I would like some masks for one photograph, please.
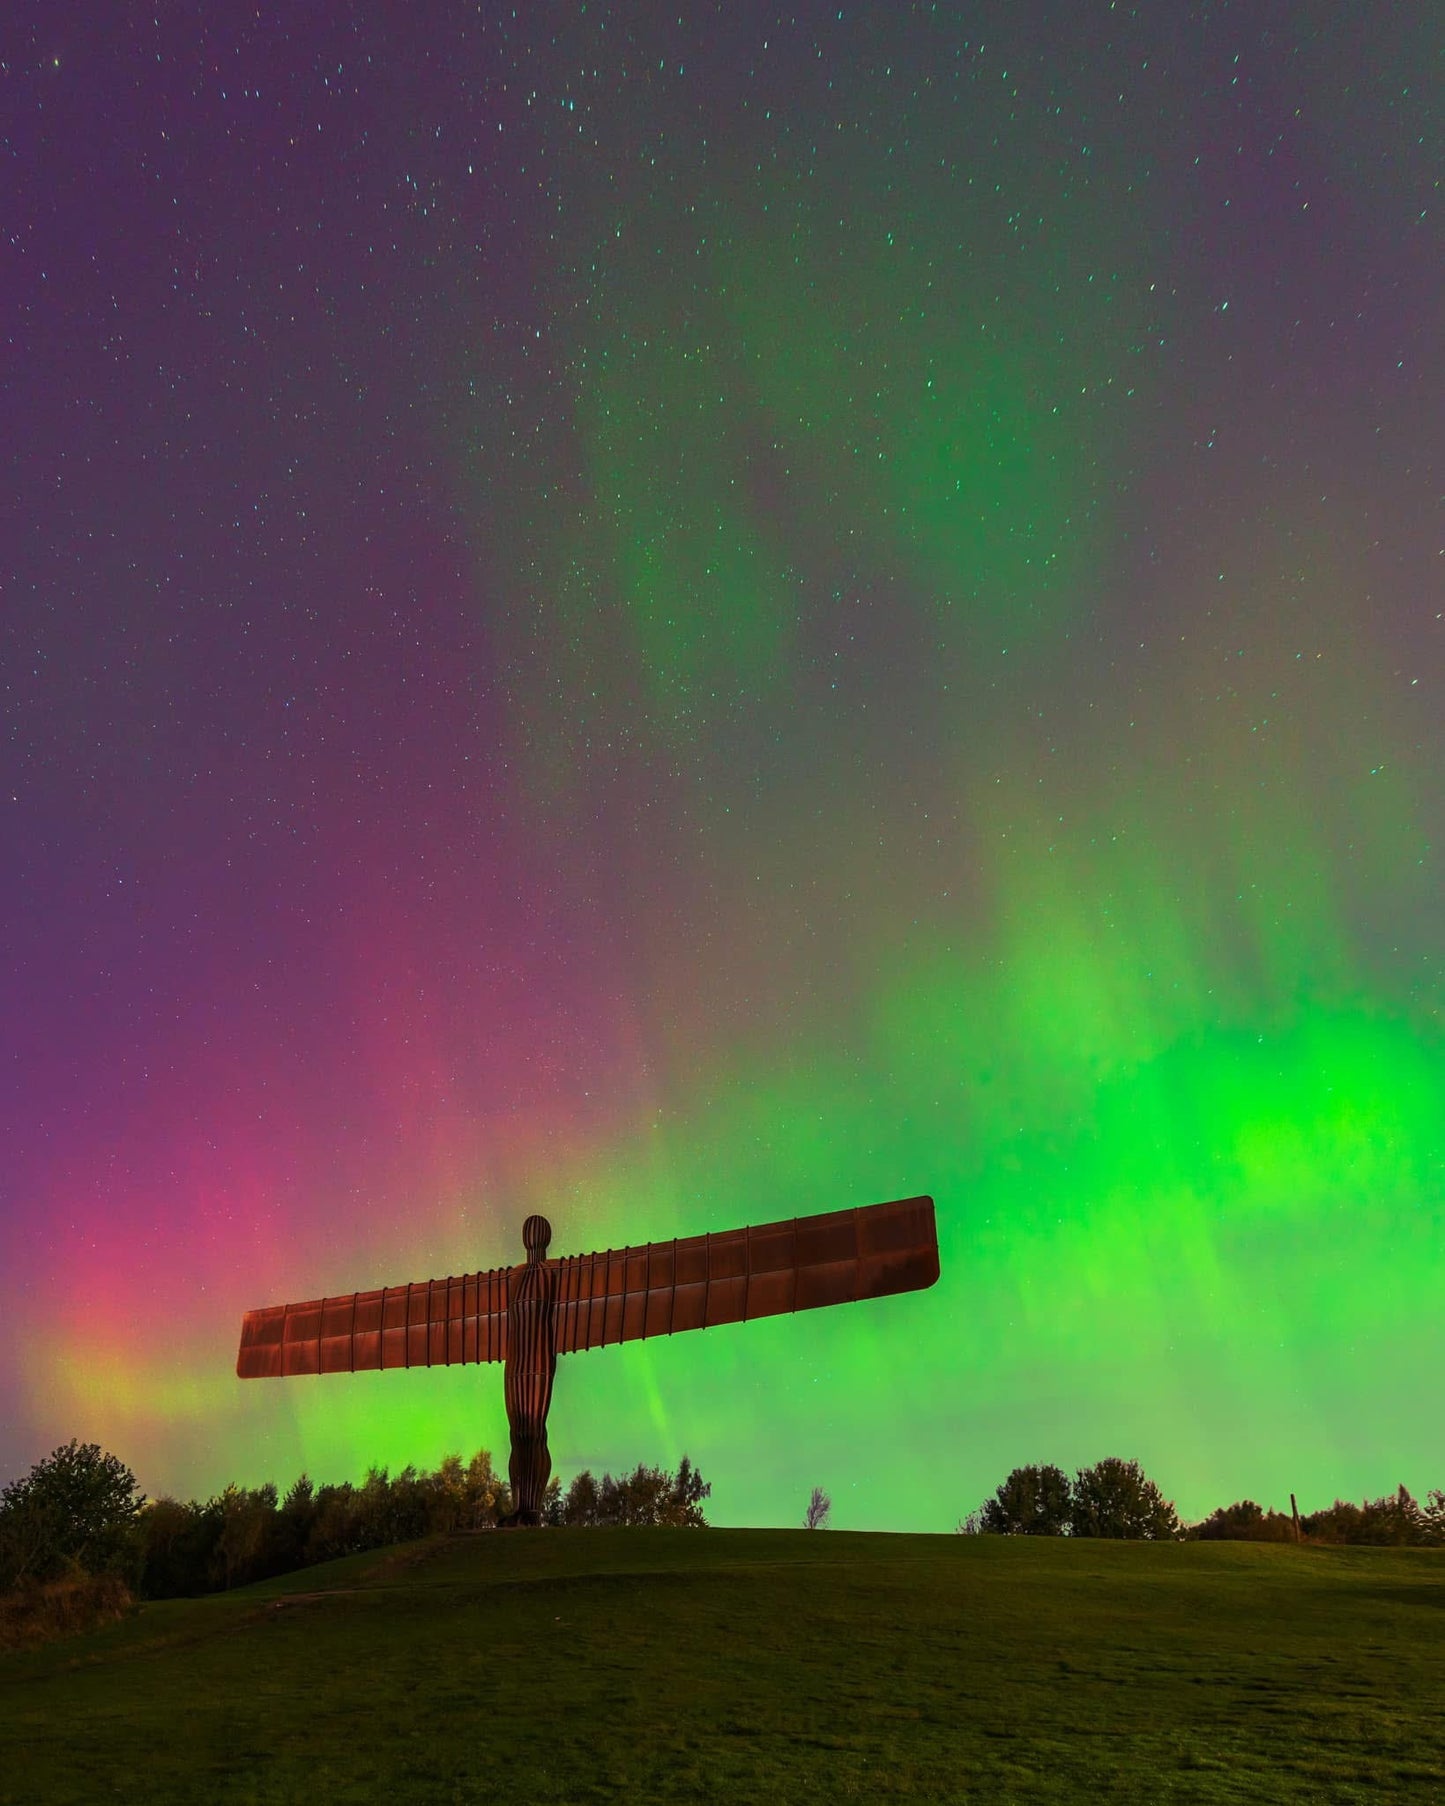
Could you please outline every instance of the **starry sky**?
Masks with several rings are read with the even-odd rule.
[[[794,1523],[819,1483],[841,1527],[947,1530],[1017,1463],[1136,1456],[1189,1517],[1246,1494],[1273,1505],[1445,1484],[1445,1048],[1442,1044],[1441,48],[1432,9],[1290,4],[566,5],[55,8],[21,1],[3,28],[0,616],[0,1480],[74,1435],[115,1449],[153,1494],[420,1463],[507,1443],[498,1368],[240,1385],[233,1364],[243,1309],[512,1262],[533,1209],[566,1253],[928,1192],[937,1200],[943,1278],[932,1292],[568,1358],[560,1368],[550,1436],[561,1472],[695,1458],[721,1523]]]

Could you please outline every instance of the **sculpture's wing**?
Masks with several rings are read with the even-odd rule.
[[[927,1196],[558,1260],[556,1346],[559,1353],[931,1287],[940,1274],[933,1201]]]
[[[249,1311],[243,1321],[237,1371],[241,1378],[268,1377],[505,1360],[508,1268],[501,1269]]]

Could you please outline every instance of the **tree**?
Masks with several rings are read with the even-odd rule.
[[[225,1522],[219,1510],[167,1497],[148,1502],[136,1523],[138,1589],[144,1597],[156,1599],[199,1594],[211,1590],[214,1554]]]
[[[805,1528],[809,1530],[827,1528],[831,1510],[831,1497],[820,1487],[814,1486],[805,1514]]]
[[[1420,1545],[1427,1541],[1428,1516],[1402,1482],[1394,1495],[1367,1502],[1365,1508],[1371,1531],[1371,1540],[1390,1545]]]
[[[465,1507],[463,1527],[473,1529],[494,1527],[500,1517],[507,1515],[511,1509],[509,1483],[495,1472],[490,1451],[480,1448],[467,1466],[464,1489]]]
[[[1303,1518],[1302,1528],[1316,1542],[1377,1545],[1426,1545],[1439,1540],[1442,1527],[1441,1494],[1432,1491],[1423,1509],[1402,1483],[1395,1494],[1357,1504],[1337,1499],[1332,1506]]]
[[[622,1526],[707,1527],[701,1503],[709,1496],[712,1488],[684,1455],[676,1475],[640,1464],[631,1474],[615,1478],[605,1473],[599,1483],[588,1470],[576,1475],[568,1490],[549,1507],[547,1521],[572,1526]]]
[[[130,1552],[130,1531],[145,1501],[133,1473],[116,1456],[103,1452],[97,1443],[81,1444],[73,1439],[0,1491],[0,1541],[7,1571],[0,1578],[12,1586],[26,1580],[48,1580],[72,1563],[93,1573],[114,1572],[125,1566]]]
[[[353,1502],[355,1490],[348,1481],[335,1484],[324,1484],[315,1490],[309,1525],[303,1550],[305,1564],[316,1563],[358,1552],[367,1545],[357,1539],[353,1523]]]
[[[30,1580],[46,1578],[55,1571],[55,1536],[50,1520],[44,1512],[21,1498],[0,1505],[0,1593],[7,1593]]]
[[[615,1521],[629,1527],[655,1526],[664,1522],[667,1500],[671,1484],[671,1476],[659,1468],[652,1468],[640,1463],[632,1473],[619,1478],[615,1484]]]
[[[1053,1464],[1015,1468],[979,1510],[979,1528],[984,1534],[1005,1535],[1065,1535],[1069,1529],[1072,1503],[1069,1482],[1064,1472]]]
[[[598,1522],[599,1487],[590,1470],[583,1470],[574,1477],[565,1495],[560,1498],[557,1510],[558,1521],[562,1524],[577,1527],[590,1527]]]
[[[699,1471],[692,1465],[688,1456],[684,1454],[673,1482],[667,1503],[667,1515],[664,1521],[673,1527],[706,1528],[708,1523],[701,1505],[711,1495],[712,1485],[704,1481]]]
[[[285,1524],[278,1509],[277,1487],[271,1482],[254,1489],[228,1486],[219,1499],[223,1524],[215,1545],[213,1581],[224,1589],[239,1586],[286,1571]]]
[[[1089,1468],[1079,1470],[1073,1484],[1069,1531],[1076,1536],[1144,1540],[1172,1540],[1181,1533],[1174,1508],[1136,1461],[1110,1457]]]

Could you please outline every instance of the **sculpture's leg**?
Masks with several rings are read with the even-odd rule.
[[[511,1525],[539,1526],[552,1464],[545,1426],[552,1392],[552,1372],[520,1373],[515,1370],[507,1375],[507,1411],[511,1435],[509,1471],[513,1510],[506,1522]]]
[[[517,1425],[513,1427],[511,1455],[509,1469],[514,1511],[513,1521],[520,1525],[539,1526],[551,1469],[550,1453],[544,1422],[539,1429],[519,1432]]]

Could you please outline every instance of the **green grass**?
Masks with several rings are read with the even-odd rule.
[[[831,1801],[835,1800],[1297,1802],[1445,1801],[1445,1552],[1144,1544],[776,1532],[594,1531],[479,1536],[338,1563],[215,1599],[150,1604],[119,1626],[0,1661],[0,1801],[351,1802]]]

